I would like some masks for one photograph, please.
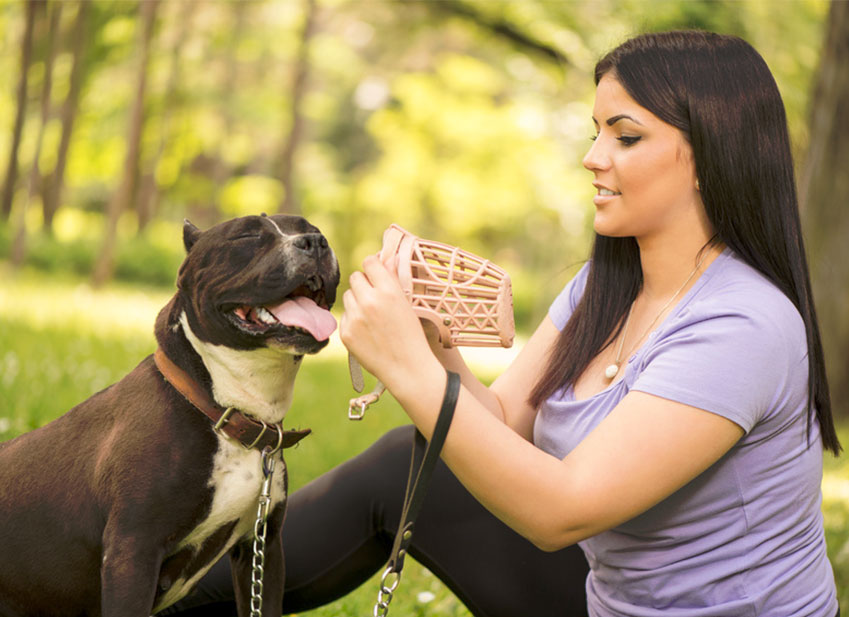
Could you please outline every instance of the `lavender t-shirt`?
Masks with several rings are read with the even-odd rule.
[[[571,387],[556,394],[542,406],[535,421],[534,440],[538,447],[562,459],[633,389],[693,406],[729,419],[743,428],[745,435],[725,456],[680,490],[632,520],[580,543],[592,568],[586,584],[591,617],[833,617],[838,609],[833,572],[827,558],[821,510],[822,444],[816,419],[807,435],[807,349],[804,323],[792,303],[770,282],[727,249],[710,266],[641,348],[629,358],[624,378],[589,399],[575,401]],[[585,266],[554,301],[549,314],[557,328],[563,329],[583,293],[589,268]]]

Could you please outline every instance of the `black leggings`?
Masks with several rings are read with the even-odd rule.
[[[365,451],[291,494],[282,536],[286,566],[284,614],[304,611],[329,603],[363,584],[387,562],[398,521],[408,472],[413,426],[393,429]],[[551,553],[542,552],[486,511],[464,488],[440,460],[416,524],[410,554],[446,584],[476,617],[514,617],[530,615],[537,617],[581,617],[586,615],[585,582],[589,567],[577,545]],[[202,579],[191,594],[159,615],[232,617],[236,614],[228,559],[223,559]]]

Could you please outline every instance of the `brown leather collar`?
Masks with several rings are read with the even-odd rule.
[[[247,449],[254,448],[261,451],[268,447],[272,452],[292,446],[311,433],[311,429],[299,430],[284,430],[281,423],[269,424],[252,418],[233,407],[225,408],[218,404],[184,371],[175,364],[161,349],[157,348],[154,354],[154,361],[162,376],[195,407],[215,422],[214,429],[237,441]]]

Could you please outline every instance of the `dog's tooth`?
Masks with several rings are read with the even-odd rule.
[[[256,314],[260,320],[267,324],[273,324],[277,321],[274,317],[269,311],[262,307],[259,307],[254,310]]]

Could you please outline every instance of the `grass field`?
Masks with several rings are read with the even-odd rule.
[[[152,332],[154,316],[172,294],[167,290],[114,285],[94,291],[83,282],[31,272],[15,273],[0,261],[0,442],[42,425],[99,390],[122,377],[155,347]],[[387,429],[406,422],[404,414],[388,395],[359,424],[346,419],[347,401],[352,396],[343,350],[336,342],[318,356],[307,358],[298,380],[293,406],[287,419],[288,427],[311,427],[315,434],[286,455],[294,488],[367,447]],[[846,455],[838,460],[826,454],[823,509],[830,557],[836,573],[843,614],[849,613],[849,463]],[[430,572],[409,560],[390,612],[393,617],[467,617],[471,614]],[[301,615],[308,617],[337,617],[341,615],[371,615],[378,587],[377,577],[333,604]],[[489,363],[477,363],[478,372],[490,377],[504,357],[496,353],[483,355]],[[849,423],[841,423],[841,441],[849,447]]]

